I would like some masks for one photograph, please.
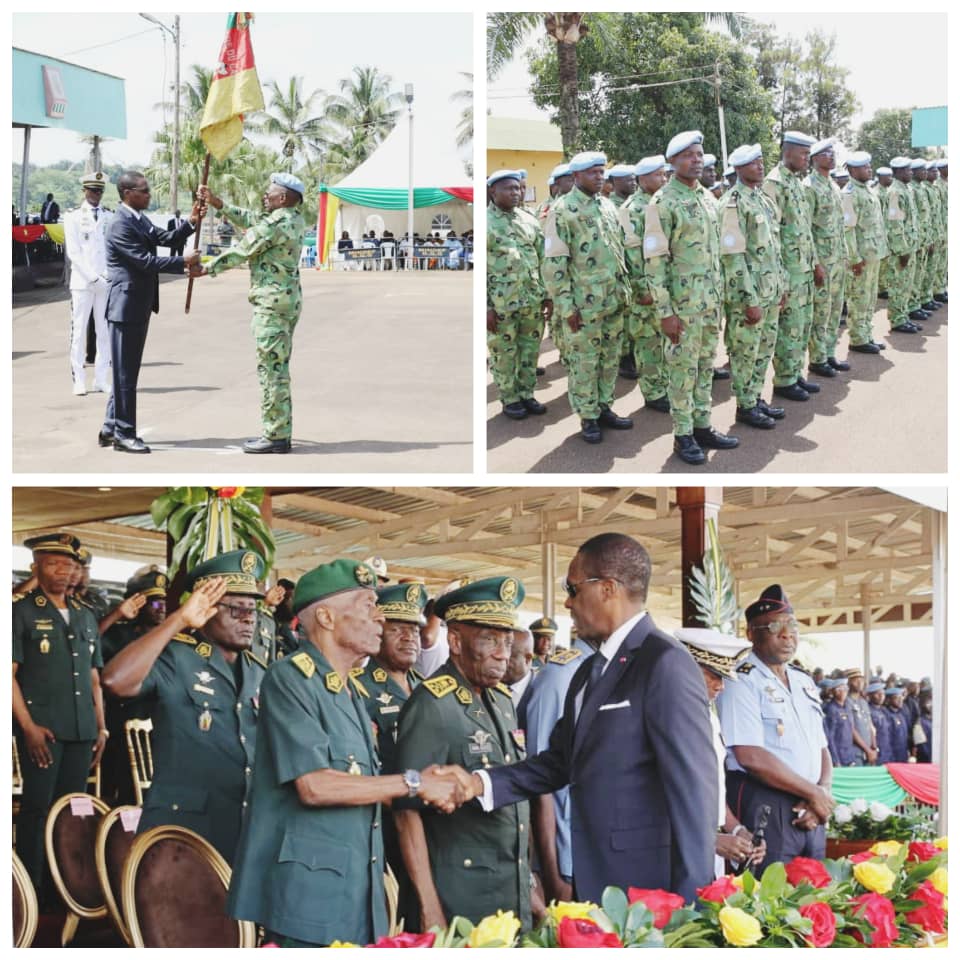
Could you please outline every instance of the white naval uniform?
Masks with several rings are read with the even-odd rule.
[[[71,262],[70,284],[71,298],[71,334],[70,361],[74,385],[85,385],[84,371],[87,319],[93,310],[96,334],[96,359],[94,375],[94,388],[109,394],[112,386],[110,338],[105,315],[108,287],[106,280],[105,227],[112,213],[98,208],[96,218],[93,209],[85,199],[79,208],[64,215],[65,246]]]

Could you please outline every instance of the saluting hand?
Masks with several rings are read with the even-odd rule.
[[[264,598],[265,603],[271,606],[275,607],[281,603],[285,596],[285,590],[283,586],[276,584],[267,591]]]
[[[216,613],[216,605],[226,593],[227,585],[223,578],[217,577],[202,583],[191,595],[179,611],[187,626],[194,629],[202,628]]]
[[[138,592],[121,602],[119,609],[121,617],[128,621],[135,620],[139,612],[146,602],[146,596],[142,593]]]

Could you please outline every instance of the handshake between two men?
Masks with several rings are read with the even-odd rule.
[[[457,765],[441,765],[433,764],[419,773],[420,783],[415,795],[427,805],[447,814],[453,813],[462,805],[482,795],[484,791],[484,784],[479,775],[470,773]],[[408,770],[404,775],[404,781],[411,788],[410,775],[417,772]]]

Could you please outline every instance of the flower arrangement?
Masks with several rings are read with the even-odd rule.
[[[909,806],[904,814],[898,814],[879,801],[869,802],[859,797],[848,804],[839,804],[834,808],[828,828],[828,837],[846,841],[873,840],[880,834],[889,839],[903,841],[934,838],[936,834],[936,809],[915,804]]]

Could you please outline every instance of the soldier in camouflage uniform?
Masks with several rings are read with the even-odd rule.
[[[915,264],[910,304],[912,309],[909,316],[915,323],[928,319],[933,309],[927,306],[926,283],[929,259],[932,253],[935,236],[928,194],[925,188],[926,164],[924,160],[916,159],[911,162],[912,179],[910,189],[913,195],[916,212],[917,236],[917,246],[915,254]]]
[[[848,156],[847,166],[852,178],[844,193],[845,220],[849,270],[847,281],[848,325],[851,351],[869,354],[878,354],[881,348],[873,339],[872,321],[877,299],[880,265],[889,252],[881,202],[876,190],[869,185],[872,174],[870,153],[859,151]]]
[[[783,306],[787,279],[782,263],[773,205],[760,189],[765,174],[760,144],[739,146],[728,159],[738,173],[738,182],[725,197],[721,212],[721,263],[723,270],[725,312],[727,320],[725,340],[730,360],[733,391],[737,399],[736,421],[761,429],[772,429],[786,411],[762,402],[761,392],[776,344],[780,311]]]
[[[661,327],[669,342],[664,345],[664,362],[674,435],[674,450],[685,463],[700,464],[706,462],[703,448],[726,449],[738,446],[740,440],[720,434],[710,424],[713,363],[718,346],[723,283],[720,261],[715,201],[698,182],[703,162],[703,135],[698,131],[686,131],[672,138],[664,156],[673,163],[675,173],[647,207],[643,245],[647,275]]]
[[[804,182],[810,213],[815,259],[823,270],[823,282],[815,287],[813,317],[809,341],[809,370],[817,375],[830,378],[836,377],[838,371],[847,371],[851,367],[846,361],[837,361],[835,354],[844,295],[846,272],[846,252],[844,218],[840,190],[830,177],[830,172],[835,165],[834,142],[831,137],[814,144],[810,150],[810,158],[813,169]]]
[[[548,179],[550,196],[538,206],[535,215],[542,228],[551,207],[557,199],[570,192],[573,187],[573,176],[570,171],[568,162],[556,166]],[[565,353],[563,337],[563,325],[555,318],[551,317],[549,324],[551,338],[557,350],[562,364],[566,365]],[[538,375],[542,372],[538,369]]]
[[[875,189],[881,204],[881,212],[885,224],[887,213],[887,195],[888,189],[893,179],[893,170],[888,166],[882,166],[875,171],[876,177]],[[889,253],[881,263],[878,284],[878,297],[882,299],[888,299],[888,286],[891,273],[891,265],[893,258]],[[881,345],[881,349],[886,345]]]
[[[492,192],[492,200],[488,208],[487,237],[487,341],[492,376],[499,392],[504,414],[512,419],[524,419],[529,413],[545,414],[547,407],[534,399],[537,359],[545,321],[552,313],[552,302],[547,298],[540,275],[543,257],[543,235],[537,220],[519,209],[520,184],[518,171],[501,170],[493,174],[487,182]]]
[[[948,162],[945,158],[935,161],[937,173],[937,178],[933,185],[939,196],[943,231],[939,239],[938,254],[938,263],[935,281],[935,289],[934,300],[941,303],[947,303],[948,247],[948,195],[947,182]]]
[[[927,264],[922,289],[923,309],[929,312],[939,310],[941,305],[934,297],[940,245],[945,233],[945,226],[940,204],[940,196],[934,185],[937,175],[934,162],[928,162],[922,170],[923,176],[920,185],[927,200],[930,214],[930,229],[928,235],[930,242],[927,253]]]
[[[920,327],[909,318],[910,306],[916,262],[917,230],[914,197],[908,186],[912,180],[911,161],[905,157],[896,157],[889,162],[895,177],[886,193],[886,214],[885,221],[888,245],[892,259],[888,281],[888,318],[893,332],[914,334],[920,332]]]
[[[637,189],[637,182],[633,165],[619,164],[607,170],[606,177],[611,182],[613,189],[609,199],[618,208],[622,207],[633,196]]]
[[[262,436],[243,445],[244,453],[289,453],[292,433],[292,408],[289,368],[293,334],[302,309],[299,263],[305,229],[300,209],[304,193],[303,183],[287,173],[274,173],[264,197],[265,217],[225,203],[202,186],[197,194],[225,215],[230,222],[248,231],[241,241],[206,264],[201,274],[213,276],[245,263],[250,265],[250,302],[253,306],[253,322],[261,400]]]
[[[783,136],[781,161],[766,177],[763,187],[764,194],[773,202],[779,223],[782,258],[788,277],[787,300],[781,312],[774,358],[774,394],[795,401],[807,401],[811,393],[819,393],[820,387],[803,379],[801,375],[812,323],[814,287],[824,282],[824,269],[814,262],[814,250],[809,211],[802,178],[808,167],[810,147],[815,143],[811,137],[796,131],[786,131]]]
[[[659,323],[644,267],[643,241],[645,232],[645,215],[648,204],[664,182],[665,157],[659,155],[641,159],[635,169],[638,187],[631,199],[620,208],[619,218],[624,234],[625,256],[630,278],[632,304],[625,322],[625,341],[632,352],[633,370],[647,407],[662,413],[669,412],[663,354],[665,341]],[[621,374],[625,373],[621,362]]]
[[[600,196],[606,159],[603,153],[580,153],[569,162],[576,186],[552,206],[544,225],[545,239],[543,277],[558,323],[566,324],[563,333],[567,360],[569,401],[573,410],[581,420],[581,436],[589,444],[602,441],[601,426],[616,429],[630,429],[633,425],[629,418],[618,417],[611,408],[621,349],[624,315],[630,301],[622,233],[613,204]]]

